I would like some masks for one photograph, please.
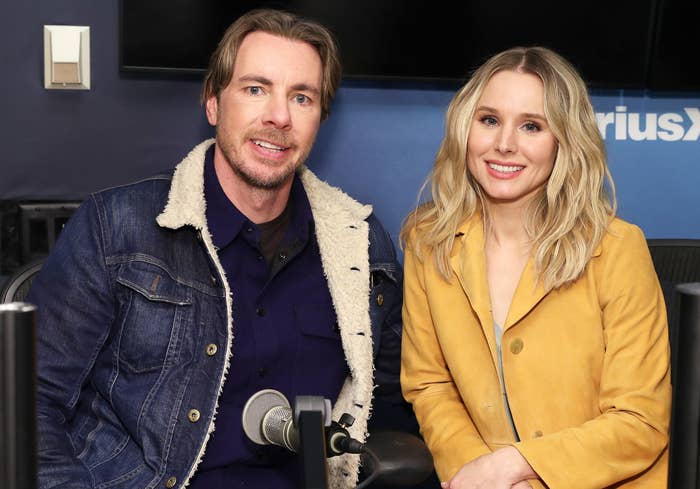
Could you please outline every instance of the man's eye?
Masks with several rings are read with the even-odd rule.
[[[248,94],[249,93],[252,95],[258,95],[262,94],[262,88],[258,86],[247,87]]]
[[[301,94],[299,94],[295,96],[295,101],[300,104],[306,104],[310,102],[310,98],[305,95]]]

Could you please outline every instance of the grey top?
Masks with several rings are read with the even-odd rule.
[[[494,321],[494,330],[496,341],[498,361],[498,369],[500,380],[502,395],[505,407],[506,413],[516,441],[520,441],[517,431],[515,427],[507,396],[505,385],[502,362],[502,352],[501,343],[503,331],[501,325],[500,325]]]

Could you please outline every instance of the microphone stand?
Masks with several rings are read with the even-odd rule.
[[[302,471],[302,480],[304,489],[328,489],[328,477],[325,433],[324,429],[326,417],[331,414],[326,412],[326,405],[323,397],[313,396],[299,396],[295,397],[294,420],[299,429],[300,441],[300,452]]]

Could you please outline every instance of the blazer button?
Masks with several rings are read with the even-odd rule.
[[[174,477],[170,477],[166,482],[166,487],[170,489],[172,489],[177,483],[177,479]]]
[[[513,340],[512,340],[510,344],[510,349],[513,354],[518,354],[523,350],[524,344],[522,340],[523,339],[517,338]]]
[[[209,344],[206,348],[206,354],[209,356],[213,356],[216,354],[218,349],[216,345],[212,343],[213,344]]]
[[[378,306],[382,306],[384,302],[384,299],[383,294],[379,293],[377,297],[377,302]]]
[[[190,422],[195,423],[200,419],[200,413],[199,411],[195,409],[191,409],[188,413],[188,418]]]

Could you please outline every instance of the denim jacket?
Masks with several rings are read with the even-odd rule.
[[[235,368],[235,359],[230,359],[232,297],[206,225],[203,186],[203,161],[211,139],[195,147],[170,175],[162,175],[90,195],[71,219],[33,285],[28,300],[38,305],[39,487],[132,489],[185,487],[202,459],[209,436],[214,431],[217,402],[229,368]],[[345,411],[356,418],[350,435],[364,441],[375,385],[377,395],[400,396],[398,385],[401,325],[401,273],[391,240],[368,207],[316,178],[307,168],[298,170],[312,208],[317,238],[350,372],[332,412],[335,420]],[[330,487],[355,487],[360,459],[354,454],[329,459]]]

